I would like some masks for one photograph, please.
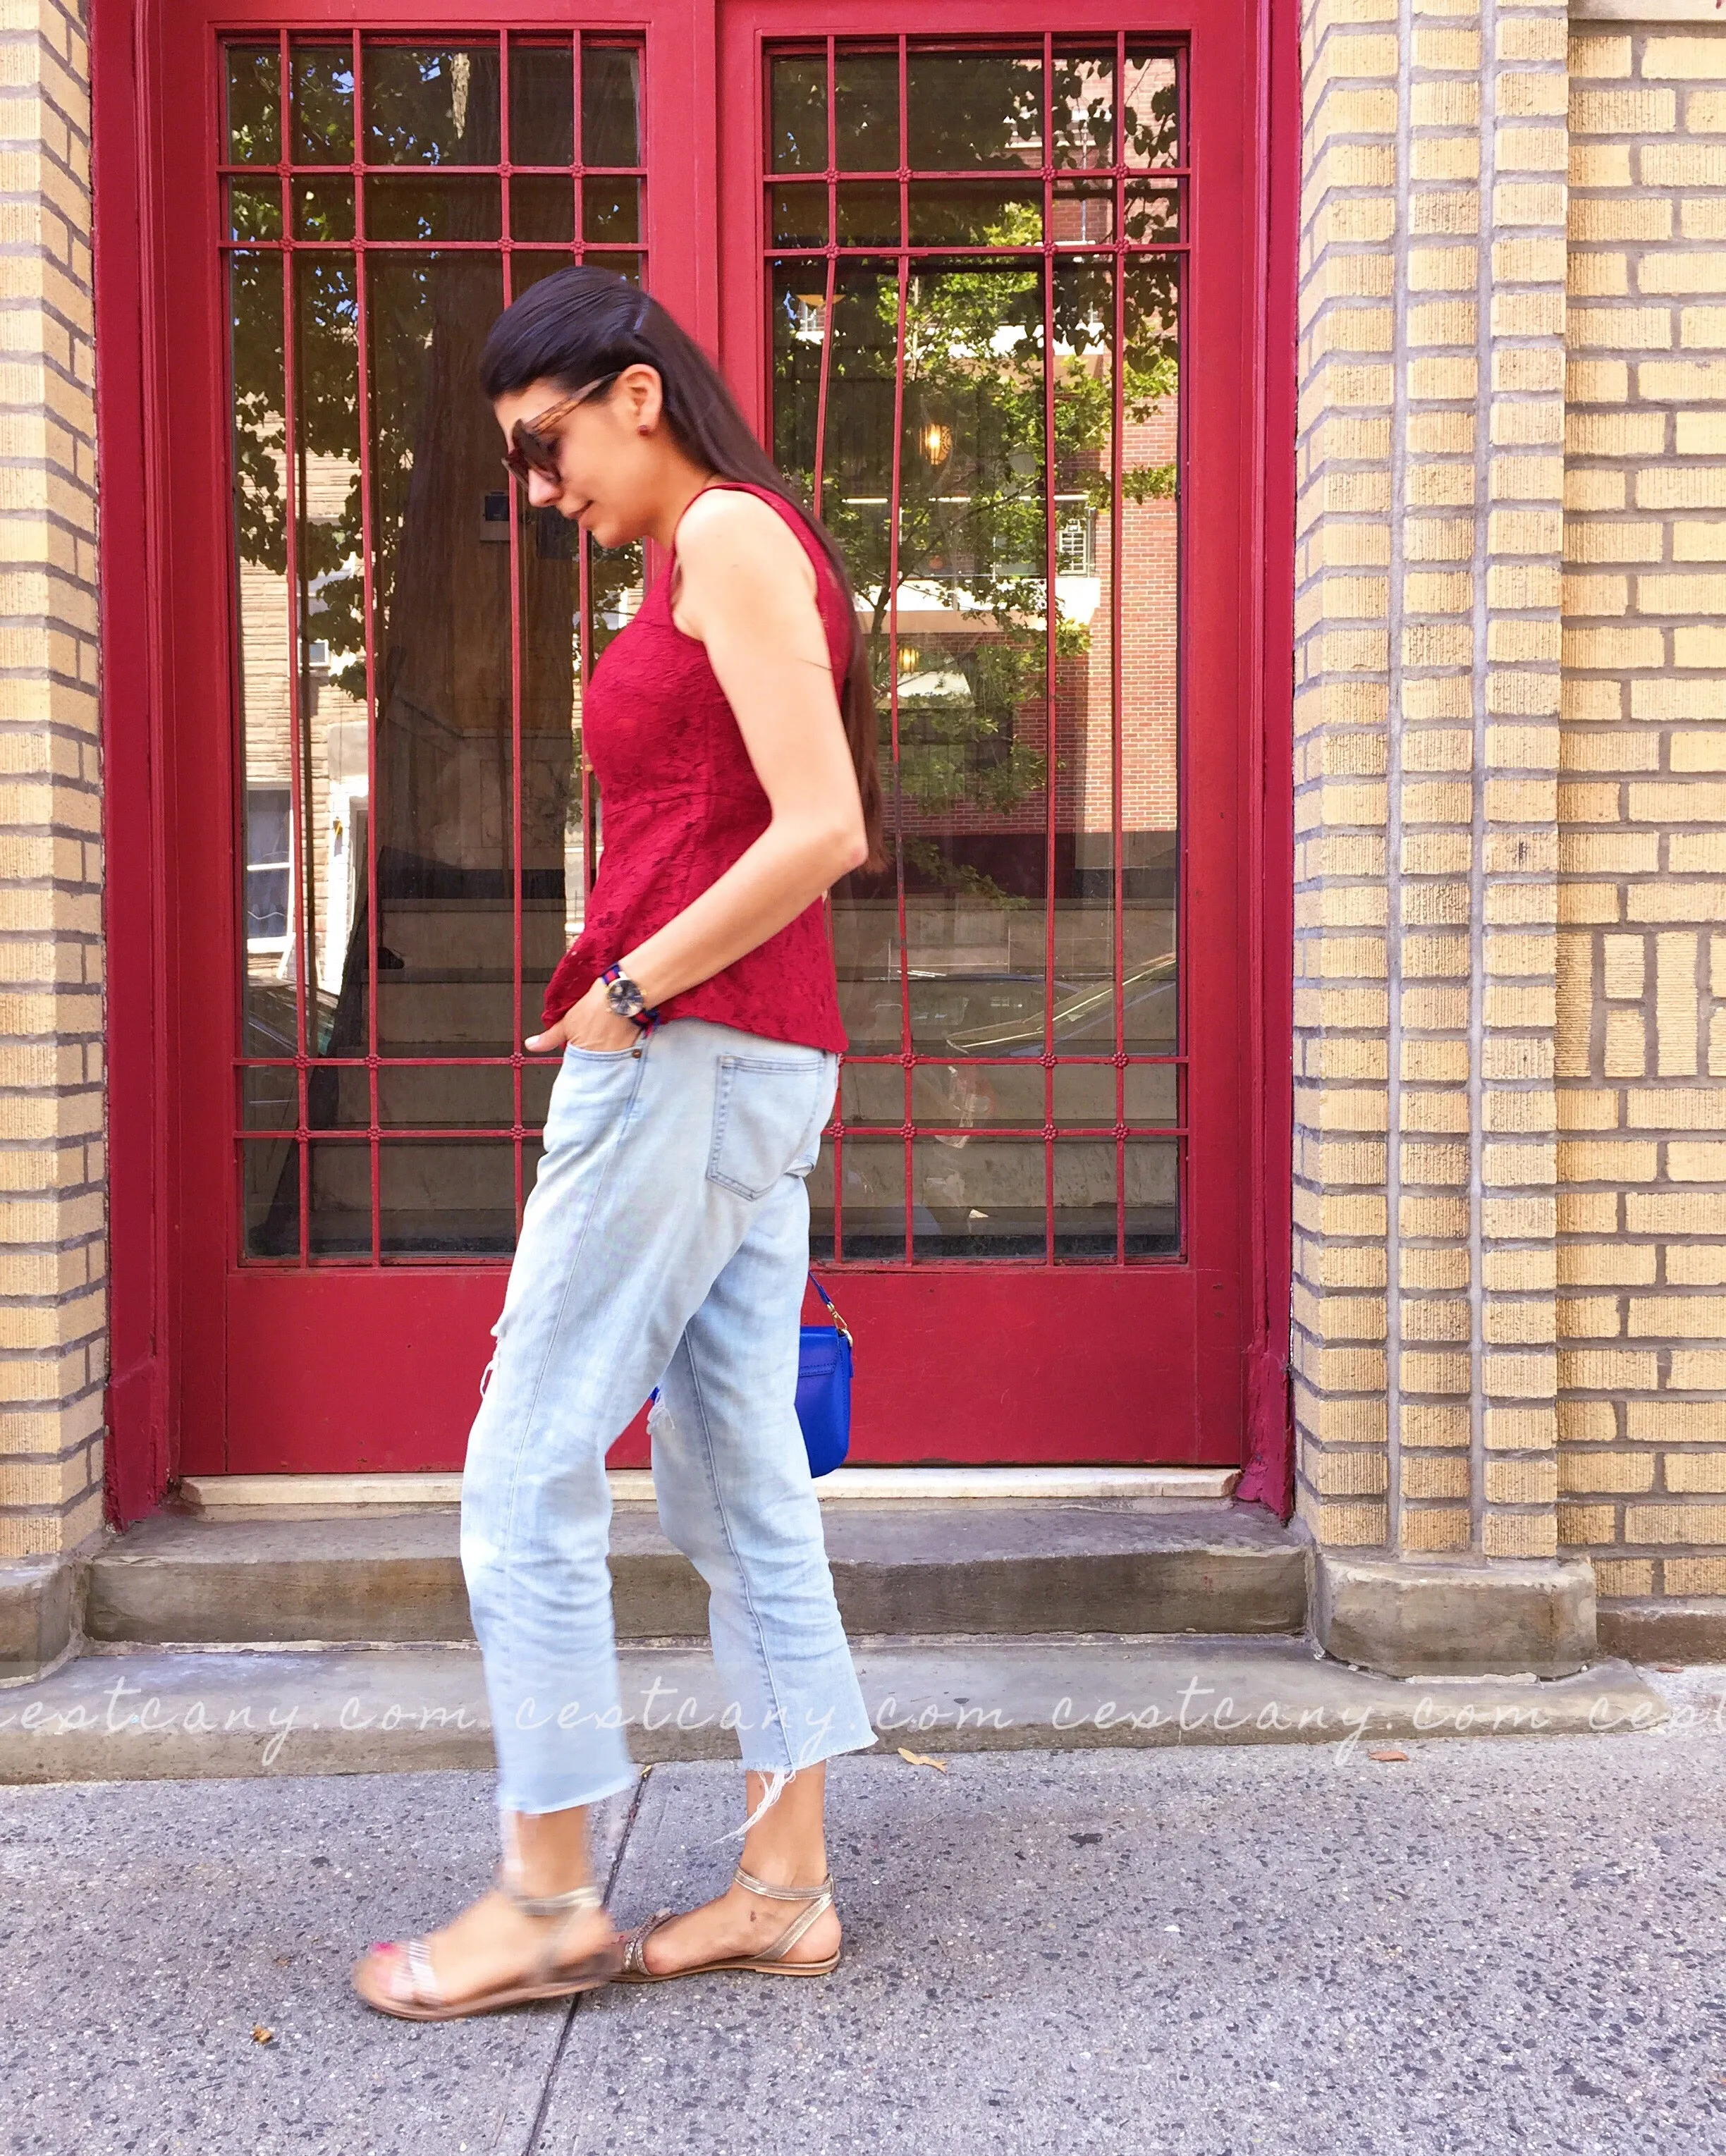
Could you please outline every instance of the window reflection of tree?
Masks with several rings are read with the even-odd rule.
[[[902,628],[898,647],[900,851],[911,889],[940,891],[1009,911],[1041,902],[1040,883],[1028,896],[939,831],[978,831],[1035,814],[1047,778],[1045,414],[1041,264],[973,262],[919,265],[907,282],[897,562],[899,613],[937,613],[943,626]],[[885,723],[891,665],[890,516],[898,281],[887,266],[842,264],[835,282],[822,511],[845,547],[867,611],[865,629]],[[1108,516],[1112,506],[1113,270],[1093,259],[1056,261],[1051,298],[1055,334],[1055,480],[1060,514]],[[1167,256],[1132,258],[1125,275],[1123,412],[1132,427],[1172,404],[1177,388],[1176,263]],[[794,331],[778,339],[780,455],[803,439],[811,468],[814,431],[809,341]],[[1085,665],[1092,631],[1064,607],[1056,575],[1056,665]],[[1172,465],[1124,471],[1122,495],[1134,502],[1174,493]],[[781,270],[781,295],[795,307],[796,270]]]
[[[912,236],[953,250],[908,263],[903,293],[891,259],[840,258],[827,320],[824,263],[777,265],[773,341],[776,454],[812,485],[823,345],[829,352],[821,511],[845,546],[860,598],[886,733],[888,690],[897,680],[897,851],[911,914],[912,1040],[927,1054],[1036,1055],[1043,1046],[1044,969],[1074,946],[1061,927],[1053,952],[1005,929],[1015,913],[1040,919],[1045,899],[1050,524],[1056,524],[1055,656],[1064,742],[1075,722],[1082,735],[1092,634],[1086,603],[1066,580],[1097,574],[1092,533],[1109,526],[1117,481],[1113,413],[1117,362],[1125,428],[1118,485],[1126,505],[1173,496],[1175,465],[1144,460],[1143,428],[1172,421],[1179,388],[1179,259],[1139,250],[1123,259],[1120,353],[1116,353],[1116,257],[1062,252],[1055,257],[1045,324],[1041,194],[1015,201],[1009,186],[912,182]],[[912,54],[909,92],[912,170],[1003,172],[1042,162],[1042,69],[1014,57]],[[1076,173],[1115,160],[1112,57],[1057,59],[1051,85],[1056,168]],[[988,1124],[1041,1123],[988,1073],[943,1060],[919,1069],[918,1122],[948,1124],[955,1146]],[[1177,147],[1175,70],[1165,55],[1128,59],[1128,163],[1143,167],[1173,162]],[[1113,1050],[1113,989],[1083,967],[1054,986],[1056,1038],[1080,1054]],[[898,1016],[869,983],[891,947],[860,919],[845,939],[860,971],[850,992],[871,1052],[897,1050]],[[1123,200],[1129,240],[1154,240],[1177,205],[1170,189],[1128,182]],[[975,946],[978,915],[1004,916],[994,962],[948,961],[929,911],[945,896],[954,946]],[[1054,898],[1062,917],[1099,906],[1093,856],[1061,875]],[[1173,996],[1173,955],[1141,964],[1129,955],[1128,1005]],[[846,170],[846,96],[866,62],[840,54],[837,161]],[[851,880],[839,901],[891,905],[892,878]],[[864,167],[896,162],[897,137],[890,112]],[[877,59],[876,103],[896,99],[896,68]],[[1052,371],[1053,455],[1045,460],[1045,368]],[[1036,247],[1019,259],[965,253],[965,247]],[[889,513],[897,449],[898,516]]]
[[[525,909],[546,911],[562,947],[567,824],[577,780],[574,730],[578,562],[565,534],[531,521],[522,530],[521,846],[515,859],[508,545],[481,545],[488,496],[503,486],[495,421],[476,385],[478,352],[502,303],[501,257],[490,251],[439,251],[429,239],[496,239],[496,182],[452,182],[427,172],[434,162],[495,163],[500,153],[496,54],[478,48],[380,69],[367,88],[368,154],[401,157],[392,216],[429,235],[424,251],[380,250],[367,256],[365,300],[372,513],[375,726],[372,801],[380,980],[434,956],[415,910],[429,901],[460,901],[485,918],[459,969],[483,979],[513,975],[513,886],[519,868]],[[294,362],[300,630],[325,647],[317,682],[300,660],[295,716],[305,790],[329,752],[318,706],[322,680],[336,710],[364,709],[366,663],[359,425],[359,272],[352,254],[299,254],[294,264]],[[236,540],[240,559],[286,573],[280,254],[235,258],[234,343]],[[316,848],[323,834],[305,831],[301,919],[311,1055],[362,1059],[369,1052],[372,933],[366,865],[357,862],[352,920],[333,991],[318,992]],[[367,1072],[313,1070],[306,1118],[315,1129],[370,1122]],[[299,1158],[290,1147],[253,1249],[267,1255],[297,1249]],[[407,1039],[380,996],[378,1047],[384,1054],[509,1054],[513,1040]],[[305,473],[320,462],[347,476],[336,513],[307,516]],[[351,105],[301,99],[300,130],[351,127]],[[294,988],[288,981],[275,1030],[292,1040]],[[461,1074],[449,1073],[448,1120],[462,1122]],[[517,257],[518,269],[556,267],[558,257]]]
[[[1046,783],[1046,531],[1042,270],[1040,264],[973,260],[918,264],[907,282],[897,556],[900,611],[920,600],[959,625],[905,632],[899,644],[900,794],[907,809],[927,818],[962,806],[1009,812]],[[843,543],[868,612],[864,626],[882,704],[890,685],[892,430],[899,290],[888,266],[844,264],[835,281],[822,512]],[[1061,513],[1108,516],[1112,504],[1113,275],[1107,262],[1057,259],[1053,283],[1056,489]],[[1128,424],[1141,424],[1174,398],[1176,388],[1175,264],[1170,257],[1134,258],[1127,272],[1124,404]],[[795,268],[779,270],[783,332],[777,339],[778,452],[803,449],[805,480],[812,483],[815,366]],[[1057,585],[1056,661],[1085,657],[1091,632],[1062,609]],[[1173,493],[1172,466],[1127,472],[1122,491],[1130,501]],[[980,236],[1004,244],[1036,238],[1017,212]],[[911,860],[931,871],[930,843],[910,839]]]

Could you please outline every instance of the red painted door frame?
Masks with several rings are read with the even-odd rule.
[[[227,739],[210,754],[211,711],[227,710],[225,635],[212,637],[208,594],[226,593],[223,455],[211,452],[223,380],[219,309],[175,307],[165,265],[207,250],[186,247],[168,206],[198,201],[213,232],[211,40],[259,18],[245,0],[231,10],[93,0],[99,396],[103,505],[114,1360],[108,1451],[116,1517],[148,1510],[173,1473],[227,1464],[210,1434],[259,1415],[320,1444],[358,1428],[378,1432],[372,1466],[421,1463],[441,1424],[444,1370],[464,1389],[500,1297],[502,1271],[412,1266],[274,1276],[235,1265],[229,1132],[231,963],[213,965],[176,930],[200,921],[232,939]],[[1213,898],[1236,924],[1241,987],[1208,1015],[1235,1053],[1241,1188],[1214,1265],[1153,1269],[1188,1282],[1181,1363],[1213,1400],[1208,1457],[1246,1459],[1244,1494],[1286,1510],[1291,777],[1288,762],[1293,280],[1299,100],[1292,7],[1150,5],[1131,27],[1233,43],[1235,76],[1256,85],[1256,132],[1237,121],[1233,241],[1251,272],[1239,280],[1230,346],[1241,367],[1220,369],[1245,419],[1230,476],[1255,509],[1219,567],[1239,609],[1199,619],[1219,657],[1240,656],[1241,751],[1200,809],[1234,818],[1242,839]],[[655,141],[650,135],[650,203],[715,203],[753,217],[760,187],[752,170],[741,194],[721,162],[735,150],[741,116],[728,65],[776,21],[798,29],[1002,32],[999,4],[953,1],[897,14],[871,1],[826,11],[769,0],[722,17],[706,0],[584,9],[583,23],[645,23],[650,70],[681,68],[689,103]],[[898,1360],[942,1373],[925,1394],[988,1387],[1000,1342],[1031,1318],[1044,1331],[1042,1384],[1076,1392],[1075,1419],[1120,1412],[1120,1403],[1089,1399],[1060,1301],[1107,1278],[1117,1290],[1122,1347],[1141,1384],[1160,1382],[1134,1295],[1153,1268],[1019,1276],[1039,1288],[1035,1312],[1004,1276],[968,1267],[962,1286],[971,1318],[958,1338],[937,1272],[846,1275],[847,1315],[876,1338],[891,1323]],[[721,321],[720,246],[652,233],[655,288],[711,346],[734,362],[759,308]],[[248,1363],[269,1383],[235,1394],[224,1346],[231,1327],[272,1329],[285,1350],[315,1332],[323,1369]],[[472,6],[373,0],[362,27],[474,28]],[[367,1394],[365,1378],[381,1337],[429,1381]],[[355,10],[302,3],[268,12],[288,28],[349,28]],[[938,1457],[938,1415],[911,1414],[891,1454]],[[518,6],[511,19],[570,27],[567,8]],[[1119,13],[1063,17],[1063,33],[1118,28]],[[1111,1456],[1109,1445],[1068,1444],[1057,1457]]]

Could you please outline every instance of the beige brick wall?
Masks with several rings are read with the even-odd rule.
[[[96,692],[95,507],[89,187],[89,69],[83,12],[46,0],[0,0],[0,1558],[52,1553],[74,1544],[100,1524],[101,1395],[105,1368],[100,785]]]
[[[1592,1555],[1602,1597],[1692,1599],[1726,1594],[1726,24],[1580,28],[1571,41],[1569,372],[1566,471],[1565,702],[1559,806],[1562,869],[1558,1067],[1560,1127],[1561,1537]]]
[[[1554,1009],[1565,183],[1565,10],[1492,0],[1312,0],[1306,19],[1297,539],[1295,1378],[1298,1510],[1321,1543],[1501,1558],[1556,1553]]]

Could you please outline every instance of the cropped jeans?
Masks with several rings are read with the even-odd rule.
[[[660,1395],[648,1420],[659,1520],[707,1583],[711,1649],[744,1765],[768,1777],[763,1810],[798,1768],[876,1742],[836,1608],[819,1512],[794,1404],[808,1245],[807,1185],[837,1082],[834,1055],[687,1018],[662,1024],[618,1052],[568,1048],[551,1095],[540,1173],[528,1201],[463,1478],[460,1552],[491,1705],[503,1810],[537,1815],[595,1802],[635,1780],[623,1727],[608,1558],[610,1508],[604,1455],[656,1384]]]

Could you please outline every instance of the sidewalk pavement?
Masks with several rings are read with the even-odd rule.
[[[830,1768],[830,1854],[847,1939],[840,1971],[824,1981],[715,1977],[445,2025],[396,2025],[368,2014],[347,1990],[347,1965],[369,1941],[436,1924],[485,1883],[496,1851],[491,1777],[463,1773],[0,1789],[0,2151],[28,2156],[601,2156],[1101,2150],[1125,2156],[1421,2156],[1516,2149],[1520,2156],[1679,2156],[1726,2144],[1726,1666],[1656,1679],[1675,1707],[1658,1729],[1617,1735],[1400,1740],[1406,1760],[1374,1760],[1370,1743],[951,1754],[943,1773],[886,1746]],[[619,1919],[717,1892],[736,1855],[741,1777],[717,1763],[670,1763],[602,1810]]]

